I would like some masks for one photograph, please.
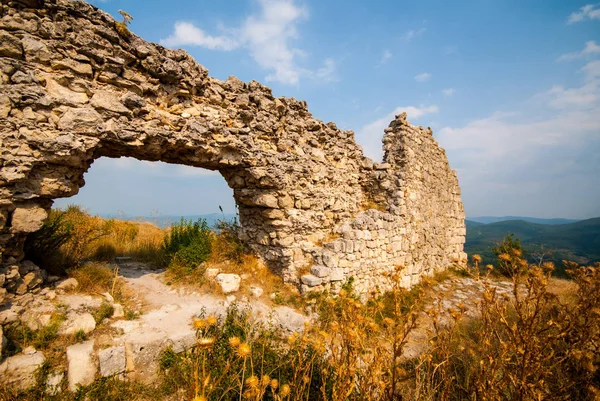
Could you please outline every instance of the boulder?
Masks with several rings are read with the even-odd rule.
[[[311,287],[317,286],[321,284],[323,280],[320,278],[311,274],[306,274],[308,275],[303,275],[301,278],[301,282]]]
[[[78,287],[79,283],[78,282],[75,278],[68,278],[57,283],[55,287],[57,288],[55,289],[66,290],[72,290]]]
[[[94,317],[89,313],[85,313],[69,312],[65,321],[61,325],[59,330],[59,334],[64,335],[72,335],[81,330],[85,333],[89,333],[95,329],[96,323]]]
[[[31,388],[36,385],[36,371],[45,363],[45,357],[43,353],[38,351],[28,354],[20,354],[6,359],[0,366],[0,375],[2,378],[2,383],[13,387],[18,390],[23,391]]]
[[[320,265],[316,265],[311,267],[310,272],[313,275],[317,277],[322,278],[329,276],[331,273],[331,269],[327,267]]]
[[[98,358],[100,370],[101,377],[106,377],[124,373],[126,369],[126,361],[125,346],[116,346],[114,347],[107,348],[98,352]]]
[[[291,308],[286,306],[281,306],[274,309],[275,315],[277,317],[280,327],[284,330],[290,332],[300,332],[304,330],[305,324],[308,320],[305,316]]]
[[[68,376],[69,390],[74,391],[76,390],[78,385],[89,385],[94,381],[96,373],[96,365],[94,359],[94,354],[93,350],[94,346],[94,340],[84,342],[74,345],[68,347],[66,352],[68,365]]]
[[[240,286],[241,281],[241,277],[236,274],[229,274],[221,273],[216,276],[216,281],[219,283],[224,294],[227,294],[238,291]]]
[[[43,223],[48,216],[46,210],[38,206],[27,206],[25,207],[17,207],[13,213],[11,223],[11,231],[19,233],[29,233],[37,231],[42,227]]]

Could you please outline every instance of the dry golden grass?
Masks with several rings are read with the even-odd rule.
[[[99,262],[89,262],[76,269],[71,270],[69,275],[77,280],[79,284],[75,291],[87,294],[99,294],[108,293],[114,298],[115,302],[122,304],[124,308],[132,307],[134,296],[132,291],[127,285],[122,277],[118,276],[115,265],[109,265]]]

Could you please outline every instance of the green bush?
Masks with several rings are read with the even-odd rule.
[[[49,274],[56,275],[65,275],[65,269],[69,267],[66,259],[64,253],[60,251],[61,247],[69,241],[74,236],[74,227],[65,218],[65,212],[61,210],[52,209],[49,214],[41,229],[36,232],[29,235],[25,243],[24,250],[27,258],[42,268],[47,270]]]
[[[182,218],[179,222],[172,225],[169,233],[165,236],[164,245],[165,256],[167,266],[173,262],[184,265],[189,268],[195,268],[201,263],[209,258],[211,251],[212,232],[204,219],[198,219],[196,222],[188,221]]]

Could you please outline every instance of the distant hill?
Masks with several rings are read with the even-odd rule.
[[[237,217],[237,215],[228,213],[223,214],[219,213],[211,213],[211,214],[179,216],[173,215],[147,216],[110,215],[103,215],[100,217],[131,221],[147,221],[157,225],[158,226],[163,228],[168,227],[172,224],[178,222],[182,219],[196,221],[199,219],[205,219],[210,227],[213,227],[221,220],[231,221]]]
[[[600,218],[594,218],[565,224],[539,224],[521,220],[509,220],[486,224],[466,220],[467,233],[466,238],[465,250],[469,255],[480,254],[483,258],[483,264],[495,263],[495,258],[492,249],[499,241],[509,233],[514,233],[516,238],[520,239],[529,259],[533,261],[537,255],[546,251],[545,260],[552,260],[559,267],[561,260],[571,260],[583,264],[600,262]]]
[[[468,217],[467,220],[474,222],[480,223],[487,224],[505,221],[521,220],[524,221],[538,224],[557,225],[567,224],[574,223],[581,220],[575,219],[553,218],[549,219],[529,217],[515,216],[506,216],[502,217],[492,216],[482,216],[480,217]]]

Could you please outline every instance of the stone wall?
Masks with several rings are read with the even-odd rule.
[[[95,159],[103,156],[115,158],[127,156],[150,161],[162,161],[219,171],[233,190],[245,241],[289,282],[299,283],[299,273],[311,269],[323,277],[307,274],[301,281],[319,287],[354,276],[360,288],[367,289],[378,283],[377,274],[398,264],[407,265],[407,286],[423,275],[463,258],[464,218],[456,176],[428,130],[410,125],[403,114],[391,123],[384,136],[385,162],[375,163],[364,156],[352,133],[313,118],[305,102],[290,98],[275,98],[269,89],[256,82],[245,83],[232,76],[224,82],[208,76],[208,71],[184,51],[166,49],[119,28],[111,16],[86,3],[61,0],[3,2],[0,11],[0,241],[1,254],[0,291],[32,290],[19,272],[24,256],[22,250],[26,235],[40,228],[55,198],[73,196],[84,183],[84,175]]]

